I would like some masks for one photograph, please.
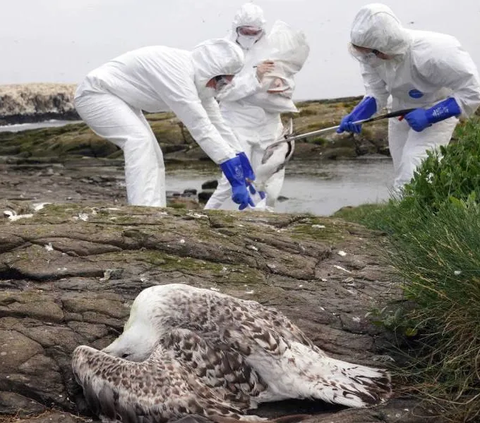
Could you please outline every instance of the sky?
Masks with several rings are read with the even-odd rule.
[[[11,84],[37,82],[79,83],[90,70],[127,51],[150,45],[163,45],[190,50],[202,40],[225,36],[230,27],[235,12],[246,0],[2,0],[2,22],[0,26],[0,84]],[[295,100],[325,99],[363,94],[363,86],[357,63],[347,51],[351,23],[356,13],[369,0],[255,0],[252,2],[263,8],[269,29],[275,20],[283,20],[294,28],[304,30],[310,45],[310,55],[303,68],[296,76]],[[443,32],[457,37],[480,69],[480,0],[406,0],[396,1],[384,0],[384,4],[390,6],[405,26],[413,29]]]

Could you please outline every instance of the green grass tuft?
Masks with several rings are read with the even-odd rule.
[[[440,154],[432,152],[419,168],[410,184],[406,186],[402,198],[393,198],[381,205],[367,205],[357,208],[340,210],[335,216],[360,223],[370,228],[384,231],[389,239],[388,247],[382,251],[401,280],[408,307],[391,305],[388,312],[371,313],[374,320],[401,335],[402,342],[398,346],[404,353],[403,367],[398,369],[405,379],[409,391],[431,403],[441,416],[456,422],[469,422],[480,421],[480,170],[480,120],[475,118],[457,128],[458,141],[441,150]]]

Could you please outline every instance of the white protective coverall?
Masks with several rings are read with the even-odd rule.
[[[276,21],[268,37],[264,35],[248,49],[244,49],[245,57],[245,65],[241,72],[235,77],[232,84],[217,97],[223,117],[235,132],[255,172],[258,168],[266,148],[278,139],[283,130],[280,114],[286,112],[296,112],[297,110],[291,98],[294,89],[293,74],[299,71],[308,56],[309,49],[303,33],[293,30],[281,21]],[[246,3],[238,10],[234,18],[228,38],[242,45],[238,39],[237,27],[250,26],[265,29],[266,22],[261,8],[251,3]],[[216,190],[205,206],[206,209],[235,209],[234,203],[230,200],[231,190],[227,180],[223,175]],[[284,168],[259,184],[267,194],[266,206],[272,210],[283,185],[285,170]],[[275,64],[275,71],[266,74],[261,82],[257,79],[256,66],[266,60],[272,60]],[[266,92],[275,77],[281,77],[286,87],[282,94],[272,94]],[[293,43],[295,52],[301,51],[300,65],[296,63],[290,48]],[[258,201],[260,197],[256,196],[253,200]],[[290,55],[287,60],[284,55]]]
[[[457,39],[452,36],[438,33],[405,29],[389,7],[382,4],[370,4],[360,10],[354,20],[351,32],[351,41],[353,45],[377,50],[394,58],[387,60],[375,58],[368,64],[364,63],[360,64],[367,96],[375,97],[377,104],[377,111],[385,107],[390,99],[392,111],[407,108],[428,108],[448,97],[453,97],[461,108],[462,116],[467,117],[471,116],[480,104],[480,87],[477,69],[469,54],[463,49]],[[398,192],[404,184],[410,182],[416,168],[427,155],[427,151],[449,143],[458,119],[453,117],[436,123],[420,132],[415,132],[405,120],[389,119],[389,145],[394,167],[394,190]]]
[[[220,164],[242,151],[234,134],[224,122],[215,99],[215,89],[205,87],[209,80],[217,75],[232,75],[238,73],[243,66],[244,56],[242,50],[235,44],[223,39],[207,40],[190,51],[160,46],[145,47],[123,54],[91,72],[79,86],[75,96],[75,107],[82,118],[94,132],[114,143],[123,150],[125,159],[125,173],[128,203],[133,205],[156,206],[162,207],[166,206],[165,170],[162,152],[152,130],[142,112],[173,111],[185,125],[195,140],[215,163]]]

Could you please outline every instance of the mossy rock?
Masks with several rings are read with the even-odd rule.
[[[123,153],[120,149],[113,144],[97,136],[83,122],[59,127],[33,130],[16,133],[0,133],[1,155],[21,157],[50,157],[54,160],[62,161],[71,156],[83,156],[101,158],[121,158]],[[191,161],[209,161],[208,157],[197,145],[184,125],[177,119],[173,113],[146,114],[146,116],[167,160]],[[337,125],[345,114],[358,102],[359,98],[354,97],[344,99],[311,101],[297,103],[300,113],[287,113],[281,117],[285,123],[292,117],[295,133],[300,134]],[[387,143],[386,121],[364,127],[363,137],[375,145],[373,151],[385,150]],[[331,141],[334,147],[346,147],[341,139],[332,139],[327,135],[320,137],[315,137],[309,141],[321,146],[327,146],[326,140]],[[323,155],[315,155],[316,158],[322,158],[352,157],[352,152],[339,151]],[[308,154],[309,149],[296,148],[295,156],[300,159],[312,159]],[[301,140],[296,146],[302,145]]]

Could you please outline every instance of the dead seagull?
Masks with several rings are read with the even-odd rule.
[[[256,408],[259,403],[291,399],[317,399],[353,407],[369,407],[383,402],[391,396],[390,377],[386,371],[349,363],[331,358],[311,342],[302,331],[279,312],[253,301],[242,300],[217,292],[181,284],[148,287],[138,295],[134,302],[123,334],[101,352],[82,345],[74,351],[73,370],[90,403],[99,404],[105,415],[119,409],[135,414],[160,410],[169,415],[179,408],[186,414],[199,413],[208,416],[213,413],[224,417],[240,415],[240,411]],[[200,402],[189,403],[191,396],[198,396]]]
[[[256,177],[255,182],[255,186],[258,191],[265,192],[268,199],[268,181],[274,174],[282,170],[291,158],[294,152],[295,142],[293,141],[285,141],[288,137],[292,135],[293,129],[293,123],[290,119],[289,125],[285,127],[278,141],[267,147],[261,161],[261,163],[258,167],[255,172]]]
[[[91,410],[102,419],[102,422],[143,423],[165,423],[174,421],[192,423],[233,423],[239,421],[281,423],[296,423],[310,416],[304,415],[292,415],[270,420],[254,415],[244,415],[249,399],[240,392],[231,389],[226,385],[249,387],[251,395],[256,395],[265,388],[248,366],[243,365],[240,355],[228,351],[216,350],[195,333],[187,329],[174,329],[156,344],[147,360],[138,363],[119,358],[87,346],[77,347],[73,353],[72,362],[73,373],[78,383],[82,386],[86,401]],[[192,418],[181,418],[190,415]]]

